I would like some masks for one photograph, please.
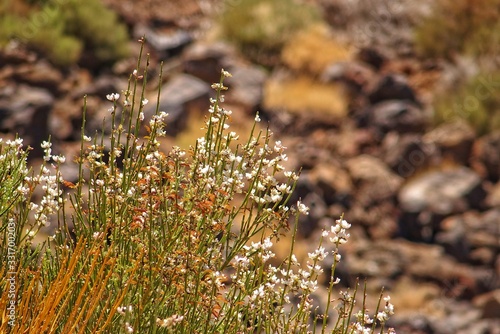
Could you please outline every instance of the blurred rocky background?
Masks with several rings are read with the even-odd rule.
[[[18,134],[34,149],[29,159],[37,164],[43,155],[38,145],[50,135],[54,144],[53,152],[74,156],[80,148],[83,96],[87,95],[87,135],[101,131],[109,106],[105,94],[126,90],[128,77],[135,67],[139,46],[137,39],[145,35],[151,64],[148,85],[150,114],[154,112],[158,85],[162,85],[160,109],[171,113],[166,147],[175,143],[185,148],[198,137],[211,92],[210,84],[218,79],[221,67],[232,72],[226,102],[233,111],[232,126],[243,133],[251,124],[256,111],[288,148],[290,168],[303,169],[295,195],[311,207],[311,213],[300,221],[300,252],[305,254],[323,229],[343,214],[353,226],[338,273],[344,286],[353,286],[357,277],[368,278],[370,292],[375,298],[381,286],[389,290],[397,311],[390,323],[399,333],[474,334],[500,334],[500,52],[500,0],[422,0],[224,0],[137,0],[3,0],[0,5],[0,133],[6,139]],[[79,172],[69,158],[62,172],[68,181],[75,182]],[[159,64],[163,61],[163,81],[158,82]]]

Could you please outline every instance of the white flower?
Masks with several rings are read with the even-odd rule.
[[[101,232],[94,232],[92,236],[94,240],[95,239],[98,239],[102,237],[103,235],[103,233]],[[120,314],[121,309],[122,308],[118,307],[118,311]]]
[[[275,188],[281,192],[287,194],[285,193],[290,193],[291,191],[291,187],[286,184],[283,184],[285,183],[279,185]]]
[[[125,325],[125,326],[127,333],[133,333],[134,331],[133,327],[127,322]]]
[[[378,312],[376,317],[377,317],[378,320],[383,323],[387,321],[389,319],[388,315],[384,312]]]
[[[120,95],[121,94],[115,93],[110,93],[112,94],[107,94],[106,97],[109,101],[115,101],[119,99]]]
[[[61,164],[65,162],[66,159],[67,158],[61,155],[54,155],[56,156],[52,156],[52,157],[54,161],[55,162]]]
[[[307,215],[309,214],[309,209],[306,205],[299,201],[297,203],[297,207],[298,211],[302,214]]]
[[[338,220],[337,222],[342,228],[347,230],[347,228],[348,230],[351,226],[352,225],[345,220]]]
[[[47,141],[43,141],[41,145],[41,148],[46,149],[50,148],[52,145],[52,143]]]
[[[386,296],[384,299],[385,303],[386,303],[384,312],[389,316],[394,314],[394,306],[391,302],[390,304],[390,296]]]
[[[282,150],[286,148],[286,147],[283,146],[281,141],[276,141],[274,148],[274,151],[277,153],[281,152]]]
[[[266,238],[265,238],[263,243],[262,246],[263,249],[270,249],[272,247],[273,243],[272,243],[270,238],[268,237]]]
[[[14,140],[7,140],[6,143],[9,147],[16,148],[22,147],[23,139],[18,138]]]
[[[294,181],[298,180],[298,175],[291,171],[285,171],[284,173],[285,177],[286,177]]]
[[[21,184],[21,185],[18,186],[17,191],[23,195],[27,195],[29,191],[29,188],[26,187]]]
[[[328,254],[324,247],[320,247],[313,252],[308,254],[309,259],[314,260],[323,261]]]
[[[250,262],[250,260],[245,256],[239,257],[241,256],[236,256],[234,259],[234,260],[238,266],[240,266],[244,268],[247,268],[249,266]]]
[[[167,328],[177,324],[178,323],[182,322],[182,321],[184,318],[184,316],[180,316],[175,314],[175,315],[172,316],[168,318],[164,319],[157,318],[156,320],[156,324],[161,327],[167,327]]]
[[[149,99],[144,99],[141,101],[141,105],[143,106],[147,105],[149,101],[147,100]]]
[[[259,115],[257,113],[255,117],[255,122],[257,122],[257,123],[261,121],[261,119]]]

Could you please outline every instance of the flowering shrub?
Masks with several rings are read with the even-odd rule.
[[[0,325],[1,332],[20,333],[97,333],[308,333],[318,330],[336,333],[372,333],[376,330],[381,332],[393,309],[388,299],[375,310],[374,317],[370,317],[364,305],[358,313],[354,313],[356,293],[343,292],[339,299],[332,296],[333,287],[340,281],[334,277],[336,264],[340,261],[339,247],[348,241],[350,224],[341,219],[323,233],[317,249],[309,254],[305,264],[299,263],[291,249],[287,258],[274,261],[273,244],[290,229],[291,218],[296,220],[291,233],[294,241],[299,214],[308,214],[308,208],[300,202],[288,203],[298,178],[295,172],[285,170],[281,163],[288,158],[280,141],[273,142],[271,131],[259,128],[257,115],[249,138],[243,142],[228,126],[232,111],[223,108],[224,79],[229,73],[223,70],[220,82],[213,85],[216,93],[206,118],[205,134],[187,152],[175,146],[167,152],[161,149],[160,141],[168,115],[159,109],[146,126],[149,135],[140,139],[139,130],[144,119],[143,108],[149,102],[143,97],[147,71],[139,60],[136,71],[131,75],[128,88],[121,94],[108,94],[112,124],[109,147],[105,147],[103,135],[90,137],[82,131],[81,152],[77,158],[80,174],[76,184],[64,180],[59,169],[65,157],[52,155],[50,142],[43,142],[45,163],[37,174],[28,172],[25,167],[26,152],[22,151],[20,139],[6,144],[0,165],[13,172],[0,174],[9,184],[2,193],[2,241],[11,240],[16,252],[11,267],[2,265],[0,308],[6,311],[11,302],[16,306],[13,320]],[[333,258],[325,311],[319,315],[312,302],[313,293],[318,289],[318,279],[323,272],[323,262],[329,257]],[[43,248],[36,246],[32,241],[39,228],[50,223],[57,223],[56,233],[48,239]],[[43,189],[42,201],[32,203],[34,189],[39,186]],[[6,242],[1,242],[2,261],[11,254]],[[15,279],[15,293],[9,294],[10,285],[9,276]],[[7,228],[9,222],[14,222],[14,230]]]

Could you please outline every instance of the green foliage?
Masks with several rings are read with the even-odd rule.
[[[0,15],[0,48],[6,45],[10,39],[15,36],[16,32],[20,30],[22,26],[18,16],[9,14]]]
[[[464,53],[474,57],[486,55],[497,55],[500,38],[500,0],[479,0],[475,1],[465,0],[440,0],[435,3],[431,14],[422,21],[415,31],[415,45],[418,52],[425,56],[450,58],[454,55]]]
[[[83,51],[91,53],[98,64],[105,64],[113,62],[127,55],[128,36],[126,28],[123,24],[120,24],[115,13],[108,9],[98,0],[79,1],[75,0],[60,1],[56,0],[48,0],[38,4],[38,8],[33,5],[25,15],[9,13],[10,7],[6,5],[0,12],[0,26],[4,29],[0,30],[0,46],[6,44],[11,38],[16,38],[42,53],[57,66],[66,66],[77,63],[80,59]]]
[[[435,123],[440,124],[446,122],[450,122],[459,119],[468,121],[479,135],[485,134],[500,129],[500,73],[481,73],[469,80],[458,85],[452,90],[439,95],[435,99],[434,107],[435,109]]]
[[[58,7],[45,14],[46,22],[38,28],[34,24],[39,18],[41,12],[33,12],[26,24],[32,27],[30,32],[25,30],[24,35],[28,44],[43,54],[56,65],[61,66],[68,66],[77,63],[80,58],[83,47],[83,41],[76,36],[65,33],[65,20],[64,13],[62,8]]]
[[[259,58],[259,53],[268,54],[275,54],[279,53],[284,44],[293,34],[311,24],[320,20],[320,16],[314,7],[304,4],[300,4],[293,0],[243,0],[234,5],[227,1],[219,20],[223,37],[239,46],[248,56],[255,58]]]

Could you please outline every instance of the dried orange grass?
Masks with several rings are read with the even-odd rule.
[[[137,267],[133,268],[128,282],[124,286],[120,295],[113,301],[108,298],[104,308],[110,312],[101,311],[98,319],[89,324],[89,320],[95,315],[96,310],[102,301],[106,286],[114,271],[116,260],[111,253],[105,255],[103,260],[99,255],[101,251],[99,244],[93,243],[88,251],[83,252],[89,245],[81,238],[72,252],[67,251],[63,256],[61,269],[54,281],[48,282],[49,286],[44,286],[44,281],[39,272],[24,272],[21,277],[17,277],[18,282],[24,280],[29,281],[28,288],[21,293],[21,299],[16,309],[16,326],[9,332],[13,334],[24,333],[36,334],[43,333],[82,333],[89,332],[89,326],[93,326],[91,333],[102,333],[111,323],[113,317],[124,298]],[[7,290],[1,294],[0,306],[4,311],[9,302]],[[6,333],[9,326],[4,312],[0,333]],[[78,268],[90,268],[86,274],[78,273]],[[77,292],[76,282],[84,282]],[[57,327],[62,323],[66,323],[64,328]],[[35,275],[29,279],[30,273]],[[71,299],[76,295],[74,303]],[[69,319],[63,322],[63,317]]]

